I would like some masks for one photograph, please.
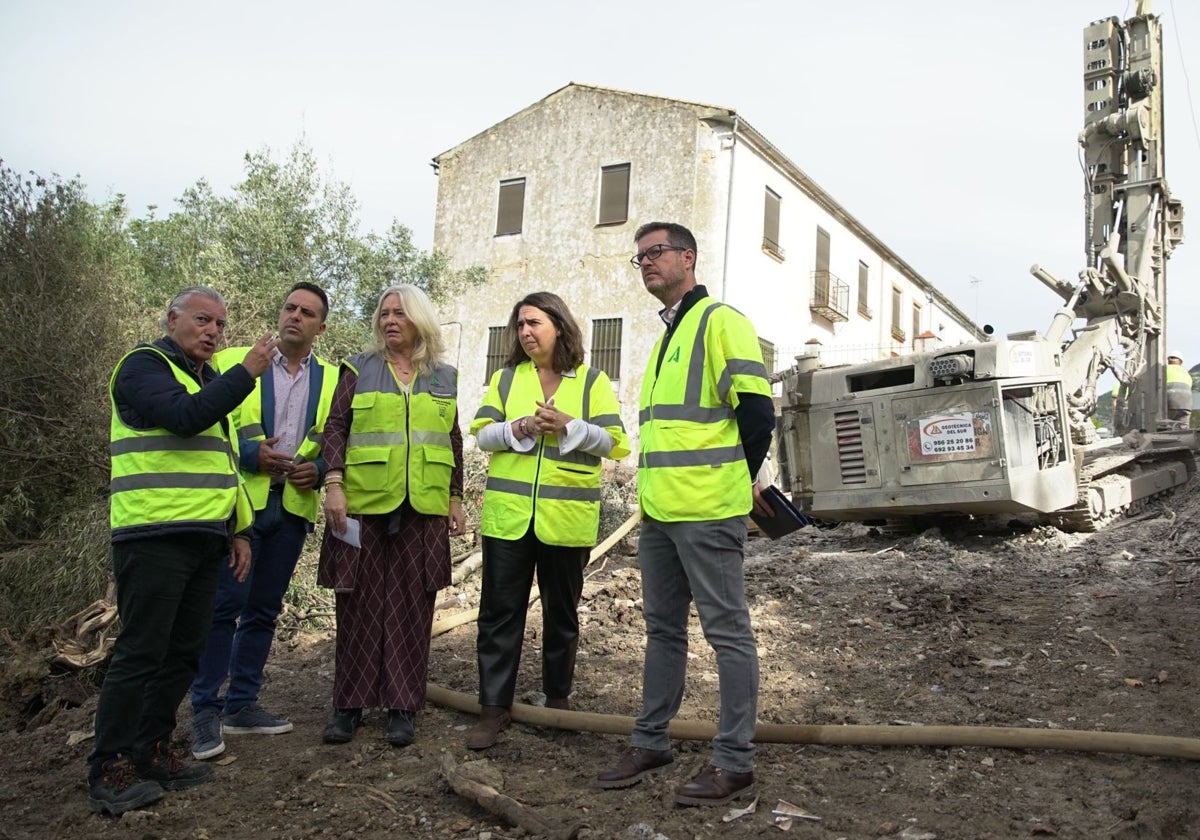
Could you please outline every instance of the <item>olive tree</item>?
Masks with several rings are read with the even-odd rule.
[[[357,202],[347,185],[321,173],[311,149],[298,142],[283,161],[275,160],[268,149],[245,155],[245,178],[227,195],[218,195],[204,179],[187,189],[178,201],[178,209],[161,219],[152,212],[147,219],[134,221],[129,227],[144,267],[147,298],[165,301],[182,286],[199,283],[216,287],[228,300],[230,313],[229,341],[236,344],[253,340],[273,324],[283,294],[295,281],[318,283],[330,293],[332,306],[330,327],[319,349],[335,359],[361,348],[366,333],[364,313],[369,314],[380,290],[393,283],[410,282],[423,287],[435,301],[484,281],[483,268],[453,271],[445,254],[423,252],[413,245],[410,230],[396,220],[384,234],[360,233]]]

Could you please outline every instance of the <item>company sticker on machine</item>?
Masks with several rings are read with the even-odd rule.
[[[1033,347],[1026,343],[1014,342],[1009,349],[1009,374],[1015,376],[1036,376],[1038,371],[1037,360]]]
[[[907,421],[906,428],[910,463],[923,463],[993,457],[994,448],[991,426],[991,417],[989,411],[965,412],[938,414]]]

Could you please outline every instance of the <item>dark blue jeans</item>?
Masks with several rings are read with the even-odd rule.
[[[252,566],[246,580],[238,583],[228,567],[222,568],[211,624],[198,672],[192,686],[192,705],[194,713],[207,710],[232,714],[257,702],[283,599],[298,561],[309,526],[307,520],[283,509],[281,492],[271,491],[264,510],[256,511],[251,537]],[[225,699],[220,698],[220,689],[228,677],[229,684]]]
[[[139,539],[112,545],[118,608],[122,625],[99,697],[95,718],[95,745],[89,760],[91,777],[99,775],[101,763],[120,755],[137,762],[148,758],[156,741],[168,739],[175,727],[177,710],[193,679],[208,630],[219,570],[228,567],[230,544],[226,535],[188,533],[170,536]]]

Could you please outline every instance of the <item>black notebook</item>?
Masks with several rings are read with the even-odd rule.
[[[776,485],[770,485],[761,491],[762,498],[772,506],[775,515],[771,517],[760,515],[752,510],[750,516],[760,530],[772,539],[777,539],[809,524],[808,520],[792,503]]]

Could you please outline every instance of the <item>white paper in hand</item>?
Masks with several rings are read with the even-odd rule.
[[[361,548],[361,525],[360,521],[351,517],[347,516],[346,521],[346,530],[342,532],[333,531],[333,535],[337,538],[356,548]]]

